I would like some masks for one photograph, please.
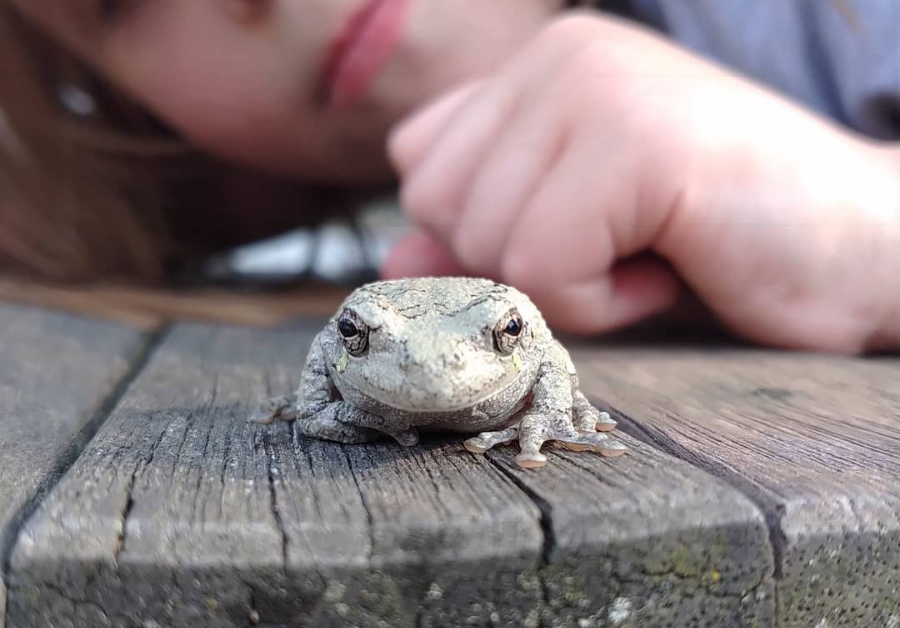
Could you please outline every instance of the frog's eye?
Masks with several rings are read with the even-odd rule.
[[[342,342],[349,354],[357,357],[362,355],[368,350],[368,335],[369,331],[367,326],[355,312],[349,309],[345,309],[337,320],[337,330]]]
[[[525,323],[517,310],[513,308],[500,319],[494,329],[494,343],[496,350],[502,354],[507,355],[511,354],[520,340],[525,327]]]
[[[354,322],[348,319],[343,319],[338,322],[338,327],[341,334],[344,338],[351,338],[357,335],[360,332]]]

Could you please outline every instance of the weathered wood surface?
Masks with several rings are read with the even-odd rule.
[[[343,446],[300,438],[287,424],[256,426],[243,421],[255,402],[293,389],[315,326],[270,331],[188,325],[175,327],[163,340],[89,446],[24,527],[12,556],[8,628],[35,626],[323,626],[601,626],[769,624],[774,609],[771,576],[773,564],[763,515],[737,490],[686,463],[629,438],[633,451],[623,458],[603,459],[591,453],[553,453],[550,466],[528,474],[512,466],[512,450],[477,457],[463,450],[460,440],[430,442],[407,450],[389,441],[365,446]]]
[[[729,486],[644,444],[628,439],[633,451],[629,457],[604,461],[581,453],[561,452],[551,457],[551,463],[537,474],[517,468],[512,451],[489,453],[540,505],[545,515],[545,562],[541,573],[546,604],[541,625],[589,628],[604,626],[771,626],[773,621],[773,560],[764,519],[749,500],[738,497]]]
[[[139,355],[146,336],[129,328],[23,307],[0,305],[0,544],[3,560],[0,571],[5,571],[9,549],[23,520],[76,457],[103,415],[103,406]],[[0,581],[0,609],[4,608],[4,584]]]
[[[741,349],[654,348],[593,346],[575,350],[574,357],[589,397],[625,419],[624,430],[727,481],[759,504],[769,520],[776,560],[778,625],[783,627],[900,626],[900,359],[886,357],[865,359]]]

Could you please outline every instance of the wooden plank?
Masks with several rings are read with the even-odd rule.
[[[600,405],[631,418],[623,429],[728,481],[760,505],[769,520],[777,561],[777,617],[779,626],[900,626],[900,358],[867,359],[731,348],[699,350],[671,346],[667,348],[591,348],[577,351],[574,357],[585,382],[587,393]]]
[[[512,451],[488,454],[534,498],[544,513],[548,539],[541,573],[546,602],[542,626],[577,626],[581,628],[608,626],[772,626],[774,610],[772,595],[773,560],[764,518],[752,503],[724,483],[713,479],[706,473],[626,436],[621,436],[631,449],[630,455],[610,460],[571,452],[553,452],[548,465],[536,474],[517,468]]]
[[[26,526],[13,555],[9,607],[14,626],[247,626],[256,622],[265,626],[553,626],[572,617],[580,628],[601,624],[609,614],[632,612],[637,618],[672,616],[665,608],[692,609],[699,625],[716,625],[713,615],[764,619],[773,607],[765,593],[772,563],[761,513],[735,490],[688,465],[633,441],[633,455],[607,462],[591,454],[553,456],[555,464],[523,481],[524,472],[510,468],[511,450],[480,458],[463,450],[460,439],[430,441],[408,450],[390,442],[344,446],[301,438],[288,425],[256,426],[243,422],[254,401],[292,390],[316,325],[297,325],[276,331],[178,325],[158,349],[91,444]],[[658,605],[651,609],[626,606],[639,599]],[[652,597],[639,597],[643,586],[652,586]],[[704,617],[700,604],[710,605],[714,612]]]
[[[14,553],[9,605],[14,626],[72,625],[77,626],[245,626],[257,620],[265,625],[430,625],[463,623],[520,625],[540,601],[536,572],[542,541],[538,509],[502,473],[455,445],[434,444],[409,451],[391,443],[347,447],[295,437],[289,425],[258,426],[245,423],[252,403],[293,389],[314,329],[306,326],[277,332],[184,325],[173,330],[86,451],[27,526]]]
[[[40,498],[57,480],[74,459],[102,418],[101,406],[125,375],[141,351],[147,337],[133,329],[25,307],[0,305],[0,546],[5,570],[9,550],[18,528]],[[0,609],[4,608],[4,584],[0,580]]]

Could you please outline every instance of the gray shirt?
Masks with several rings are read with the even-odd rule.
[[[640,21],[667,34],[687,48],[757,80],[848,127],[875,138],[900,141],[900,0],[600,0],[599,7]]]

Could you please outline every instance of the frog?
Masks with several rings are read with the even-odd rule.
[[[495,447],[519,442],[515,463],[524,470],[542,467],[549,461],[542,449],[547,442],[572,451],[590,451],[609,457],[625,454],[627,446],[610,434],[618,423],[592,405],[580,388],[572,357],[555,336],[532,299],[517,288],[485,278],[452,276],[397,279],[368,282],[353,289],[313,339],[295,392],[269,400],[265,411],[249,419],[262,425],[279,420],[294,421],[300,435],[347,444],[366,443],[389,437],[407,448],[419,443],[420,433],[439,432],[469,436],[462,445],[472,454],[482,454]]]

